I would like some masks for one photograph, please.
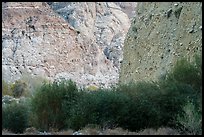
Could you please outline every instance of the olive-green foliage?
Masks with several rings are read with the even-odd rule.
[[[74,103],[73,106],[70,107],[70,111],[68,112],[70,112],[68,116],[70,118],[66,119],[66,122],[69,128],[76,130],[77,130],[85,126],[86,124],[91,123],[92,123],[91,121],[96,115],[92,112],[94,112],[96,100],[93,100],[93,98],[89,98],[87,101],[86,97],[88,97],[86,93],[84,92],[85,93],[81,93],[79,98],[78,99],[78,100],[75,105]],[[86,106],[90,105],[89,106],[89,107]]]
[[[93,95],[93,97],[97,98],[97,102],[98,102],[97,106],[96,106],[99,119],[98,120],[96,124],[100,124],[103,128],[112,128],[116,126],[118,126],[122,123],[120,121],[122,120],[125,114],[127,107],[128,102],[129,104],[130,99],[125,94],[119,93],[113,89],[111,90],[103,90],[101,89],[97,94],[96,92],[94,97]]]
[[[86,88],[88,91],[97,91],[98,89],[98,87],[93,85],[91,85]]]
[[[11,87],[11,85],[7,83],[3,80],[2,81],[2,93],[3,97],[5,95],[10,95],[11,97],[12,93],[10,85]]]
[[[22,96],[24,96],[28,97],[33,95],[33,94],[37,89],[38,88],[42,86],[44,82],[45,83],[48,83],[48,80],[40,76],[34,76],[34,77],[29,74],[26,73],[22,75],[21,79],[15,81],[15,83],[13,84],[6,83],[3,79],[2,82],[2,95],[8,95],[13,96],[18,98]]]
[[[38,88],[42,86],[44,82],[45,83],[48,83],[48,80],[47,79],[42,77],[43,76],[33,76],[27,73],[23,73],[21,79],[22,81],[26,81],[26,82],[29,92],[28,94],[31,95],[35,94],[34,93],[37,89]]]
[[[166,75],[167,79],[163,81],[159,81],[160,89],[161,93],[162,93],[160,97],[161,101],[160,102],[162,103],[161,107],[164,112],[162,113],[164,120],[165,118],[164,123],[168,123],[169,126],[174,126],[175,128],[176,122],[175,120],[174,122],[174,117],[177,115],[182,113],[182,110],[185,104],[190,100],[191,100],[194,105],[195,109],[202,113],[202,64],[202,60],[201,56],[197,55],[196,55],[193,61],[190,62],[190,61],[185,58],[182,59],[178,61],[177,62],[173,69]]]
[[[175,81],[179,83],[182,83],[187,84],[193,88],[198,91],[201,91],[202,83],[202,60],[201,56],[197,55],[196,55],[193,62],[192,60],[190,63],[190,60],[185,58],[180,59],[176,64],[172,70],[168,75],[167,73],[167,80],[170,81]]]
[[[177,115],[176,120],[178,124],[178,127],[181,131],[181,133],[189,135],[202,135],[202,113],[201,113],[197,110],[196,109],[193,103],[189,101],[189,102],[185,103],[187,104],[183,107],[183,111],[182,113]]]
[[[13,102],[10,104],[6,104],[2,105],[2,129],[6,129],[12,132],[17,133],[23,133],[23,132],[28,126],[28,105],[27,107],[26,103],[21,102],[19,103]]]
[[[187,102],[191,100],[195,108],[199,114],[202,114],[202,81],[201,83],[202,65],[201,58],[196,57],[193,63],[183,59],[178,61],[175,67],[166,75],[165,79],[156,81],[148,82],[143,81],[135,83],[131,83],[124,85],[120,85],[107,89],[99,89],[95,92],[85,92],[89,89],[84,89],[78,90],[75,83],[71,81],[64,81],[59,83],[45,84],[38,90],[32,99],[33,122],[36,122],[35,126],[43,130],[47,130],[50,128],[71,128],[75,130],[81,129],[87,125],[92,124],[98,125],[102,128],[106,128],[121,127],[132,131],[141,130],[147,128],[155,128],[169,126],[174,128],[177,127],[178,121],[174,119],[178,115],[180,115],[184,112],[183,109]],[[192,115],[193,117],[197,115]]]
[[[159,88],[156,83],[148,82],[143,82],[145,81],[136,83],[131,83],[124,85],[120,85],[117,90],[118,91],[123,93],[127,95],[130,99],[127,105],[126,112],[123,117],[121,127],[134,131],[136,130],[140,130],[146,128],[156,128],[160,126],[162,117],[160,115],[161,112],[158,103],[158,96],[160,95]]]
[[[190,61],[185,58],[182,59],[178,61],[170,73],[167,74],[167,78],[165,81],[161,82],[160,82],[162,86],[160,87],[164,87],[164,91],[173,92],[173,91],[177,91],[177,97],[178,95],[181,99],[180,100],[181,103],[183,99],[184,100],[182,104],[182,106],[188,102],[190,100],[192,101],[195,106],[195,108],[201,112],[202,104],[202,59],[200,55],[195,55],[195,56],[194,60],[190,62]]]
[[[190,98],[195,98],[194,90],[190,87],[189,86],[184,84],[180,84],[176,82],[172,81],[170,82],[169,80],[168,83],[165,81],[164,82],[160,82],[160,94],[157,98],[157,103],[159,106],[161,112],[160,115],[162,117],[161,121],[160,121],[163,126],[175,126],[175,122],[174,124],[173,119],[178,113],[181,113],[182,107]]]
[[[126,107],[128,103],[128,97],[115,91],[111,91],[103,89],[100,89],[96,92],[84,92],[82,93],[79,101],[72,108],[70,117],[68,120],[70,125],[69,127],[76,130],[80,129],[84,127],[88,124],[95,124],[99,125],[103,128],[112,128],[115,126],[119,124],[119,120],[123,118],[121,117],[125,111]]]
[[[15,81],[15,82],[12,86],[11,88],[13,93],[13,96],[16,98],[18,98],[22,96],[22,95],[26,96],[28,93],[28,86],[26,82],[21,80],[19,80]]]
[[[65,124],[66,119],[66,115],[68,115],[69,107],[73,104],[71,103],[75,103],[77,94],[77,88],[75,83],[71,81],[63,81],[59,83],[55,82],[53,83],[46,83],[39,88],[34,95],[31,100],[33,116],[33,125],[39,129],[42,130],[49,130],[49,128],[56,128],[61,129],[65,127],[66,123]]]

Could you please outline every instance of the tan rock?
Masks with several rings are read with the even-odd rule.
[[[166,2],[162,3],[156,2],[151,3],[147,2],[142,3],[138,3],[135,18],[134,18],[126,38],[124,46],[124,56],[123,61],[121,66],[120,79],[121,83],[127,83],[133,80],[135,81],[144,80],[156,80],[171,69],[174,65],[176,61],[182,57],[188,57],[192,58],[196,54],[201,54],[202,48],[202,32],[199,28],[199,26],[202,26],[202,3],[200,2],[191,3],[185,2],[176,3],[174,2]],[[137,73],[135,70],[140,67],[140,73]],[[152,66],[157,66],[151,71],[148,70],[153,67]],[[140,60],[140,62],[135,61],[133,59]],[[194,50],[192,49],[193,45],[195,47]],[[132,72],[130,76],[129,72]],[[158,56],[163,54],[163,56]]]

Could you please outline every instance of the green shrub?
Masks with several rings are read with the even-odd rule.
[[[139,130],[150,127],[155,128],[159,127],[161,124],[160,122],[162,117],[160,115],[161,112],[160,107],[157,103],[157,100],[160,94],[159,89],[159,88],[156,83],[150,82],[146,82],[142,81],[144,82],[132,83],[125,85],[120,85],[118,89],[118,91],[128,95],[130,99],[130,100],[127,105],[126,113],[124,114],[123,125],[121,125],[123,128],[128,129],[132,131]]]
[[[127,109],[127,104],[128,104],[130,100],[129,97],[122,93],[117,92],[113,90],[107,91],[103,91],[103,90],[98,93],[96,93],[97,99],[98,97],[97,111],[99,113],[99,117],[100,119],[98,120],[100,125],[104,128],[113,128],[116,126],[121,126],[123,123],[124,125],[123,121],[124,115],[125,115],[128,108]]]
[[[2,105],[2,129],[6,129],[12,132],[17,133],[23,133],[23,132],[28,126],[28,108],[26,104],[22,102],[21,103],[11,102],[13,103],[9,104]]]
[[[193,62],[190,62],[184,59],[178,61],[174,68],[165,77],[165,79],[156,81],[148,82],[143,81],[135,83],[128,83],[130,84],[116,86],[109,89],[97,89],[92,87],[85,89],[78,90],[75,83],[71,81],[64,81],[57,83],[45,83],[35,93],[31,100],[31,123],[41,130],[49,130],[49,128],[58,128],[56,129],[70,128],[75,130],[79,130],[88,125],[93,124],[98,125],[102,128],[108,128],[121,127],[133,131],[138,131],[147,128],[156,128],[168,126],[175,128],[177,123],[174,119],[178,115],[183,114],[183,107],[190,99],[198,113],[202,113],[201,105],[202,101],[202,92],[197,92],[202,90],[201,76],[202,72],[202,64],[198,56]],[[92,90],[92,88],[97,92],[86,92]]]
[[[126,129],[133,130],[133,131],[148,127],[157,127],[161,124],[159,122],[161,118],[160,115],[160,111],[156,103],[154,103],[158,94],[155,90],[159,88],[151,83],[143,82],[145,83],[134,84],[130,84],[130,86],[126,85],[122,85],[118,88],[113,88],[108,90],[106,89],[100,89],[96,92],[92,92],[84,94],[83,97],[72,110],[72,112],[69,123],[71,124],[71,128],[77,130],[83,127],[88,124],[95,124],[99,125],[103,128],[108,128],[121,127]]]
[[[78,101],[74,103],[76,104],[70,103],[73,105],[67,105],[70,107],[66,110],[68,110],[67,116],[68,118],[66,119],[66,123],[69,129],[70,128],[76,130],[80,129],[86,125],[90,119],[89,117],[93,117],[94,114],[92,112],[94,111],[90,111],[89,114],[86,110],[90,109],[86,107],[86,106],[88,102],[91,106],[92,105],[95,103],[92,99],[91,97],[89,101],[89,102],[85,99],[83,98],[86,98],[87,95],[84,91],[82,94],[82,91],[79,98],[78,96]],[[96,109],[93,107],[90,110]]]
[[[3,97],[5,95],[10,95],[11,97],[12,93],[11,88],[10,89],[10,84],[6,83],[3,79],[2,81],[2,93]]]
[[[6,95],[15,96],[13,97],[18,98],[22,96],[29,97],[34,93],[37,89],[38,88],[43,85],[43,83],[49,82],[47,80],[39,76],[33,77],[29,75],[23,75],[22,79],[16,80],[14,84],[10,84],[6,83],[3,79],[2,82],[2,95]]]
[[[202,70],[202,64],[200,56],[197,55],[193,61],[191,62],[184,58],[178,61],[177,62],[173,69],[167,75],[167,79],[162,81],[159,81],[159,85],[161,93],[160,100],[158,103],[162,103],[161,108],[163,112],[162,114],[164,119],[163,120],[163,124],[165,125],[172,126],[174,127],[176,123],[175,123],[173,119],[177,114],[181,114],[182,110],[182,109],[186,103],[190,100],[194,103],[195,107],[197,110],[201,108],[202,100],[201,98],[202,94],[201,90],[202,88],[202,76],[201,78]]]
[[[129,105],[132,107],[128,107],[127,111],[130,111],[127,113],[126,122],[123,123],[129,123],[125,126],[130,130],[135,130],[147,128],[149,127],[154,128],[165,126],[175,127],[176,125],[174,118],[177,115],[182,113],[182,109],[185,104],[190,100],[195,104],[195,108],[201,112],[202,92],[196,92],[202,89],[201,67],[203,66],[198,55],[194,61],[195,62],[190,62],[185,59],[182,59],[178,61],[173,69],[166,75],[167,79],[157,81],[157,82],[144,82],[131,83],[124,85],[119,85],[116,91],[122,92],[126,94],[131,98],[132,101]]]
[[[109,91],[104,89],[100,89],[96,92],[82,92],[81,95],[80,100],[76,103],[74,107],[72,107],[71,114],[67,122],[71,125],[69,127],[73,129],[78,130],[84,127],[89,124],[94,124],[99,125],[103,128],[113,128],[113,127],[118,125],[120,120],[122,119],[121,117],[124,112],[126,107],[125,107],[128,102],[128,98],[120,93],[118,93],[114,91]]]
[[[26,82],[21,80],[19,80],[15,81],[15,82],[11,87],[12,93],[13,91],[13,96],[16,98],[18,98],[22,96],[27,96],[29,91],[28,90],[28,86]]]
[[[40,76],[33,76],[27,73],[23,73],[21,79],[22,81],[26,81],[27,86],[29,91],[29,95],[33,95],[36,90],[44,84],[42,83],[48,83],[49,81],[47,79]]]
[[[77,96],[77,91],[78,91],[75,83],[70,80],[71,81],[63,81],[59,83],[53,82],[55,83],[46,83],[39,88],[34,95],[31,100],[32,107],[31,111],[33,112],[33,125],[37,128],[41,130],[49,130],[49,128],[55,128],[60,129],[65,128],[66,124],[66,118],[69,113],[70,108],[69,108],[75,100],[75,96]]]
[[[111,128],[115,126],[120,127],[133,131],[138,131],[147,128],[158,128],[162,126],[175,126],[174,117],[182,112],[182,108],[185,103],[190,99],[192,99],[196,102],[198,96],[190,85],[183,83],[167,80],[169,81],[148,82],[144,82],[131,83],[124,85],[119,85],[118,87],[114,87],[108,90],[106,89],[98,89],[97,92],[84,92],[80,96],[77,103],[71,108],[71,112],[68,119],[69,127],[73,129],[78,130],[84,127],[88,124],[95,124],[99,125],[103,128],[105,127]]]
[[[176,122],[178,123],[178,127],[181,131],[183,134],[194,135],[202,135],[202,113],[198,112],[195,107],[193,103],[189,101],[183,108],[183,112],[182,114],[178,114],[176,118]]]
[[[188,100],[193,98],[196,99],[196,97],[194,93],[194,91],[191,86],[185,84],[181,84],[177,82],[173,81],[167,81],[169,82],[164,81],[159,83],[160,85],[160,94],[157,98],[156,102],[159,107],[161,112],[160,116],[162,117],[161,121],[161,125],[163,126],[167,126],[172,127],[170,126],[175,126],[175,122],[174,124],[173,119],[179,112],[180,114],[183,106]]]
[[[201,56],[196,55],[193,62],[192,60],[191,62],[185,58],[178,60],[174,67],[168,75],[167,73],[167,81],[178,81],[176,82],[187,84],[191,86],[197,91],[201,91],[202,83],[202,60]]]

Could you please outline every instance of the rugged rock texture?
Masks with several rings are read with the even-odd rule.
[[[137,4],[137,2],[115,2],[115,4],[119,6],[123,12],[127,14],[130,19],[132,19],[135,15],[136,8]]]
[[[2,69],[3,79],[8,82],[13,82],[18,79],[23,75],[38,75],[46,77],[51,80],[62,78],[71,79],[75,81],[80,85],[85,85],[94,84],[100,86],[108,86],[117,82],[118,78],[119,60],[123,59],[121,50],[125,36],[130,26],[130,21],[127,15],[121,11],[120,7],[113,3],[77,3],[73,2],[61,3],[44,3],[26,2],[8,3],[2,3]],[[60,13],[63,17],[59,16]]]
[[[71,26],[81,33],[82,33],[91,39],[96,41],[97,45],[99,45],[102,49],[107,58],[113,62],[114,66],[118,69],[120,68],[120,60],[122,60],[122,49],[125,37],[130,26],[130,20],[133,16],[133,12],[136,5],[135,3],[130,3],[128,2],[124,3],[118,2],[114,3],[104,2],[95,2],[97,3],[89,2],[85,3],[81,2],[52,2],[48,4],[53,8],[53,10],[60,14]]]
[[[136,16],[130,27],[129,31],[125,40],[124,49],[124,58],[121,67],[120,78],[120,82],[127,83],[131,81],[148,80],[155,80],[163,77],[166,72],[172,68],[172,67],[179,58],[185,56],[191,58],[196,54],[201,54],[202,48],[202,2],[162,2],[160,3],[154,2],[152,3],[138,3],[137,7]]]

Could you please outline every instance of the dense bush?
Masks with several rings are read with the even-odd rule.
[[[166,92],[172,92],[177,93],[175,96],[179,97],[182,105],[179,109],[181,111],[184,105],[190,100],[191,100],[195,107],[195,109],[200,111],[201,113],[202,103],[202,60],[201,56],[197,55],[196,55],[194,59],[194,60],[191,61],[185,58],[182,59],[178,61],[177,62],[173,69],[167,74],[167,78],[164,82],[160,81],[161,89],[162,90],[163,90]],[[179,99],[175,100],[178,101],[178,100]]]
[[[77,88],[75,83],[71,81],[62,81],[64,82],[56,83],[58,82],[50,83],[46,83],[39,88],[34,95],[34,96],[31,101],[32,107],[33,117],[33,125],[40,129],[41,130],[49,130],[49,128],[56,128],[60,129],[65,127],[66,123],[65,124],[66,119],[66,115],[68,115],[70,109],[69,107],[73,104],[75,103],[77,95]]]
[[[202,112],[202,91],[201,93],[202,85],[201,79],[202,69],[202,65],[201,58],[197,57],[193,62],[183,59],[177,62],[176,66],[165,76],[165,79],[156,81],[147,82],[143,81],[135,83],[130,83],[125,85],[121,85],[107,89],[94,89],[95,92],[90,92],[90,88],[78,90],[75,83],[71,81],[64,81],[45,84],[38,89],[31,102],[32,110],[32,120],[34,125],[41,130],[49,130],[49,128],[56,128],[60,129],[65,128],[71,128],[75,130],[81,129],[87,125],[93,124],[98,125],[102,128],[107,128],[120,127],[134,131],[149,128],[157,128],[167,126],[175,128],[178,123],[175,119],[175,117],[184,113],[183,109],[188,101],[191,100],[195,108],[200,115]],[[192,115],[193,118],[196,115]]]
[[[178,129],[180,129],[182,134],[195,135],[202,135],[202,113],[201,113],[197,110],[196,109],[193,103],[189,101],[183,108],[183,112],[182,113],[177,115],[176,120],[176,121],[178,124]]]
[[[161,103],[160,107],[162,111],[161,115],[163,119],[162,125],[171,126],[175,128],[176,127],[176,123],[173,118],[177,115],[181,115],[183,113],[183,109],[186,104],[191,100],[194,105],[195,109],[200,113],[202,113],[202,63],[201,56],[196,55],[193,61],[190,62],[190,61],[184,58],[178,61],[177,62],[173,69],[168,73],[166,77],[168,79],[161,81],[158,82],[159,84],[161,95],[158,97],[159,101],[158,103]]]
[[[119,124],[119,122],[122,118],[123,113],[125,113],[127,104],[129,100],[128,97],[115,91],[111,91],[99,89],[97,92],[83,92],[83,94],[81,94],[81,97],[75,105],[76,106],[72,107],[71,114],[68,120],[70,125],[69,127],[73,129],[77,130],[87,125],[88,124],[95,124],[99,125],[103,128],[112,128],[117,125]]]
[[[202,60],[201,56],[197,55],[194,57],[194,61],[189,62],[191,61],[189,59],[183,58],[179,60],[169,74],[167,74],[167,81],[177,81],[175,82],[186,84],[190,86],[197,91],[201,91],[202,83]]]
[[[130,107],[126,110],[129,111],[126,116],[126,121],[128,129],[132,130],[136,130],[149,127],[154,128],[165,126],[175,127],[176,125],[174,118],[177,114],[181,114],[183,106],[190,100],[195,104],[195,108],[201,112],[202,112],[201,106],[202,102],[202,92],[196,92],[202,89],[201,76],[202,71],[201,68],[202,64],[200,60],[202,60],[197,55],[194,62],[190,62],[184,59],[179,60],[175,66],[170,73],[168,73],[165,80],[160,80],[156,82],[144,82],[131,83],[124,85],[119,85],[117,91],[122,92],[126,94],[131,98],[132,102],[129,102]],[[122,125],[125,126],[125,124]]]
[[[117,87],[112,88],[108,90],[106,89],[100,89],[96,92],[92,92],[86,93],[85,91],[83,95],[71,111],[72,112],[68,120],[69,120],[70,128],[77,130],[89,124],[95,124],[99,125],[103,128],[107,128],[120,127],[134,131],[149,127],[154,127],[156,128],[160,126],[162,117],[160,115],[161,111],[156,101],[158,97],[159,93],[159,87],[153,83],[147,82],[141,82],[137,84],[121,85],[117,88]]]
[[[148,82],[140,82],[136,83],[131,83],[124,85],[120,85],[117,90],[118,91],[128,95],[130,99],[129,103],[127,104],[128,106],[124,115],[123,121],[121,125],[121,127],[134,131],[150,127],[154,127],[155,128],[160,126],[161,117],[160,114],[161,113],[159,105],[157,104],[157,100],[159,96],[159,88],[156,83]]]
[[[70,107],[69,115],[66,115],[69,117],[66,120],[66,122],[69,128],[76,130],[77,130],[83,127],[87,124],[90,123],[94,123],[93,120],[94,118],[95,120],[96,114],[94,112],[96,104],[96,99],[95,101],[93,97],[89,98],[88,94],[84,92],[82,93],[81,91],[80,98],[78,98],[77,102]]]
[[[130,100],[126,95],[122,93],[118,93],[117,91],[111,90],[102,90],[94,94],[96,95],[92,97],[95,97],[97,100],[97,104],[96,109],[97,109],[96,113],[98,113],[98,116],[99,118],[97,122],[99,122],[96,124],[100,124],[103,128],[113,128],[113,127],[121,125],[123,119],[126,113],[127,108]]]
[[[22,133],[28,126],[28,105],[27,107],[26,103],[20,102],[21,103],[11,102],[13,103],[9,104],[2,105],[2,129],[6,129],[15,133]]]

